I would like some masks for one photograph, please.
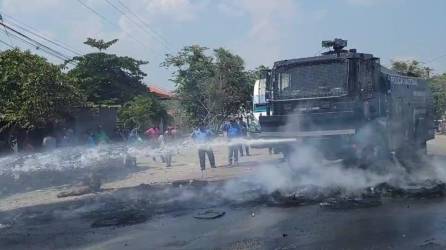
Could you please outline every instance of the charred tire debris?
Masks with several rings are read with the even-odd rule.
[[[105,216],[94,221],[91,225],[91,227],[95,228],[99,227],[120,226],[126,226],[130,225],[139,224],[147,221],[149,218],[147,215],[140,211],[136,210],[129,210],[125,211],[119,211],[116,213]]]
[[[99,193],[94,196],[87,196],[82,199],[74,201],[67,201],[62,204],[48,205],[44,207],[29,209],[20,209],[13,212],[0,212],[0,230],[9,230],[17,225],[48,224],[66,216],[83,220],[93,228],[114,227],[128,226],[143,223],[161,214],[167,214],[174,216],[190,214],[193,218],[207,220],[218,219],[228,214],[228,209],[242,209],[247,207],[264,206],[289,207],[319,204],[322,209],[360,209],[379,206],[387,199],[426,199],[444,197],[446,193],[446,184],[440,181],[432,180],[427,180],[422,182],[403,185],[383,183],[361,190],[356,194],[350,194],[341,188],[323,188],[315,186],[308,187],[297,187],[295,191],[277,190],[273,192],[264,190],[255,185],[251,185],[241,182],[237,192],[228,196],[226,186],[228,182],[197,182],[191,181],[169,185],[142,185],[132,188]]]
[[[419,183],[409,183],[408,185],[400,187],[395,185],[391,185],[387,183],[381,183],[375,186],[372,191],[379,194],[382,196],[398,198],[417,198],[415,199],[431,198],[444,197],[446,193],[446,183],[436,180],[427,179],[423,182]]]
[[[399,186],[386,183],[380,183],[372,187],[366,189],[362,194],[355,196],[351,196],[331,197],[320,203],[320,206],[324,208],[339,209],[364,208],[382,205],[382,198],[393,198],[416,199],[424,199],[444,197],[446,193],[446,183],[440,181],[428,179],[420,183],[410,183],[404,186]]]
[[[212,219],[216,219],[221,217],[225,215],[226,213],[225,211],[221,210],[212,209],[208,209],[206,210],[200,211],[196,213],[193,217],[197,219],[208,219],[206,220]]]

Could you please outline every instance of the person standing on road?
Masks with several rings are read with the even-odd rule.
[[[158,138],[160,134],[160,130],[159,130],[158,126],[156,126],[149,128],[145,133],[145,134],[151,142],[152,141],[156,141]]]
[[[66,129],[65,128],[61,139],[60,146],[64,147],[69,146],[71,146],[75,144],[75,141],[74,130],[70,128]]]
[[[230,166],[234,165],[232,164],[238,165],[238,153],[240,146],[240,145],[237,141],[237,139],[239,139],[241,135],[241,131],[240,127],[236,121],[234,120],[236,119],[231,118],[229,123],[228,123],[224,125],[223,129],[226,133],[229,142],[229,146],[228,161]]]
[[[94,136],[94,134],[90,129],[86,131],[86,143],[87,147],[94,147],[96,146],[96,142]]]
[[[11,152],[15,154],[16,153],[18,153],[18,140],[16,136],[14,135],[10,135],[8,142],[10,147]]]
[[[241,135],[243,139],[247,139],[248,127],[246,122],[244,122],[242,117],[239,117],[238,119],[238,123],[241,131]],[[249,150],[249,145],[247,144],[241,143],[239,149],[241,157],[242,156],[244,156],[244,148],[246,151],[246,156],[248,156],[250,155]]]
[[[94,137],[97,145],[105,144],[109,143],[110,140],[107,134],[101,125],[98,125]]]
[[[56,148],[57,143],[56,142],[56,138],[51,134],[49,134],[43,138],[42,144],[42,148],[46,151],[52,150]]]
[[[171,132],[171,130],[166,130],[164,134],[165,135],[161,134],[158,139],[160,145],[160,149],[161,155],[164,160],[166,164],[166,167],[171,167],[172,158],[173,152],[172,148],[173,136]]]
[[[158,126],[154,126],[154,127],[149,128],[145,133],[149,140],[149,143],[152,149],[152,151],[155,151],[159,149],[159,141],[158,139],[161,133],[160,134],[160,130]],[[152,157],[153,161],[156,161],[156,157],[154,154]],[[164,162],[164,158],[162,157],[160,157],[162,162]]]
[[[133,128],[130,132],[127,139],[127,143],[130,145],[141,144],[142,142],[142,140],[138,133],[138,128]]]
[[[193,140],[197,143],[200,166],[202,173],[202,175],[205,169],[205,165],[206,155],[207,154],[211,167],[212,168],[216,168],[214,154],[212,148],[209,144],[214,135],[212,132],[203,125],[199,125],[201,126],[193,132],[192,135]]]

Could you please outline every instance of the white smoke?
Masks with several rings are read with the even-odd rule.
[[[279,191],[286,193],[297,192],[307,189],[308,187],[329,192],[333,190],[341,190],[346,194],[357,194],[363,192],[367,189],[381,183],[386,183],[403,188],[415,184],[419,184],[429,180],[433,180],[446,182],[446,175],[445,160],[438,157],[427,156],[409,163],[410,167],[400,162],[396,158],[377,161],[368,166],[351,165],[347,165],[341,160],[329,160],[325,159],[319,149],[319,145],[315,143],[298,143],[294,142],[295,147],[287,162],[276,164],[267,164],[259,167],[258,171],[252,176],[246,178],[242,181],[231,181],[226,185],[227,196],[234,196],[239,198],[244,191],[251,189],[268,193]],[[367,126],[358,133],[359,140],[367,141],[371,137],[375,136]],[[283,142],[277,139],[277,143]],[[290,129],[289,124],[286,128]]]

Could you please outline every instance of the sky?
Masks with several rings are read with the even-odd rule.
[[[172,71],[160,66],[167,53],[174,54],[185,46],[196,44],[212,49],[223,47],[241,56],[245,61],[246,69],[252,69],[260,65],[272,66],[273,61],[318,55],[321,51],[321,41],[336,38],[348,39],[348,48],[355,48],[362,52],[372,53],[381,59],[382,64],[389,65],[391,60],[406,60],[415,59],[434,69],[435,73],[446,72],[446,1],[441,0],[234,0],[0,0],[0,12],[5,23],[18,22],[23,25],[28,25],[35,31],[54,41],[62,42],[80,53],[86,53],[95,51],[82,43],[89,37],[107,40],[118,38],[118,43],[112,46],[107,52],[149,61],[148,65],[143,66],[143,71],[148,74],[143,83],[171,90],[175,87],[170,80]],[[16,40],[0,28],[0,41],[25,49],[30,47]],[[73,56],[73,52],[45,43],[69,56]],[[51,62],[60,63],[60,60],[37,51],[48,58]],[[8,49],[6,45],[0,43],[0,50]]]

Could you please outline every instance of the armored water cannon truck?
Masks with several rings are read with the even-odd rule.
[[[329,158],[373,158],[405,153],[426,152],[426,141],[434,138],[433,107],[431,93],[423,79],[403,75],[382,66],[379,59],[371,54],[357,52],[355,49],[345,50],[348,41],[340,39],[329,41],[323,41],[322,46],[331,49],[319,56],[279,61],[274,63],[273,69],[263,74],[266,79],[266,114],[259,117],[262,139],[296,139],[292,141],[314,144]],[[292,148],[292,142],[274,146],[278,149],[285,152]]]

